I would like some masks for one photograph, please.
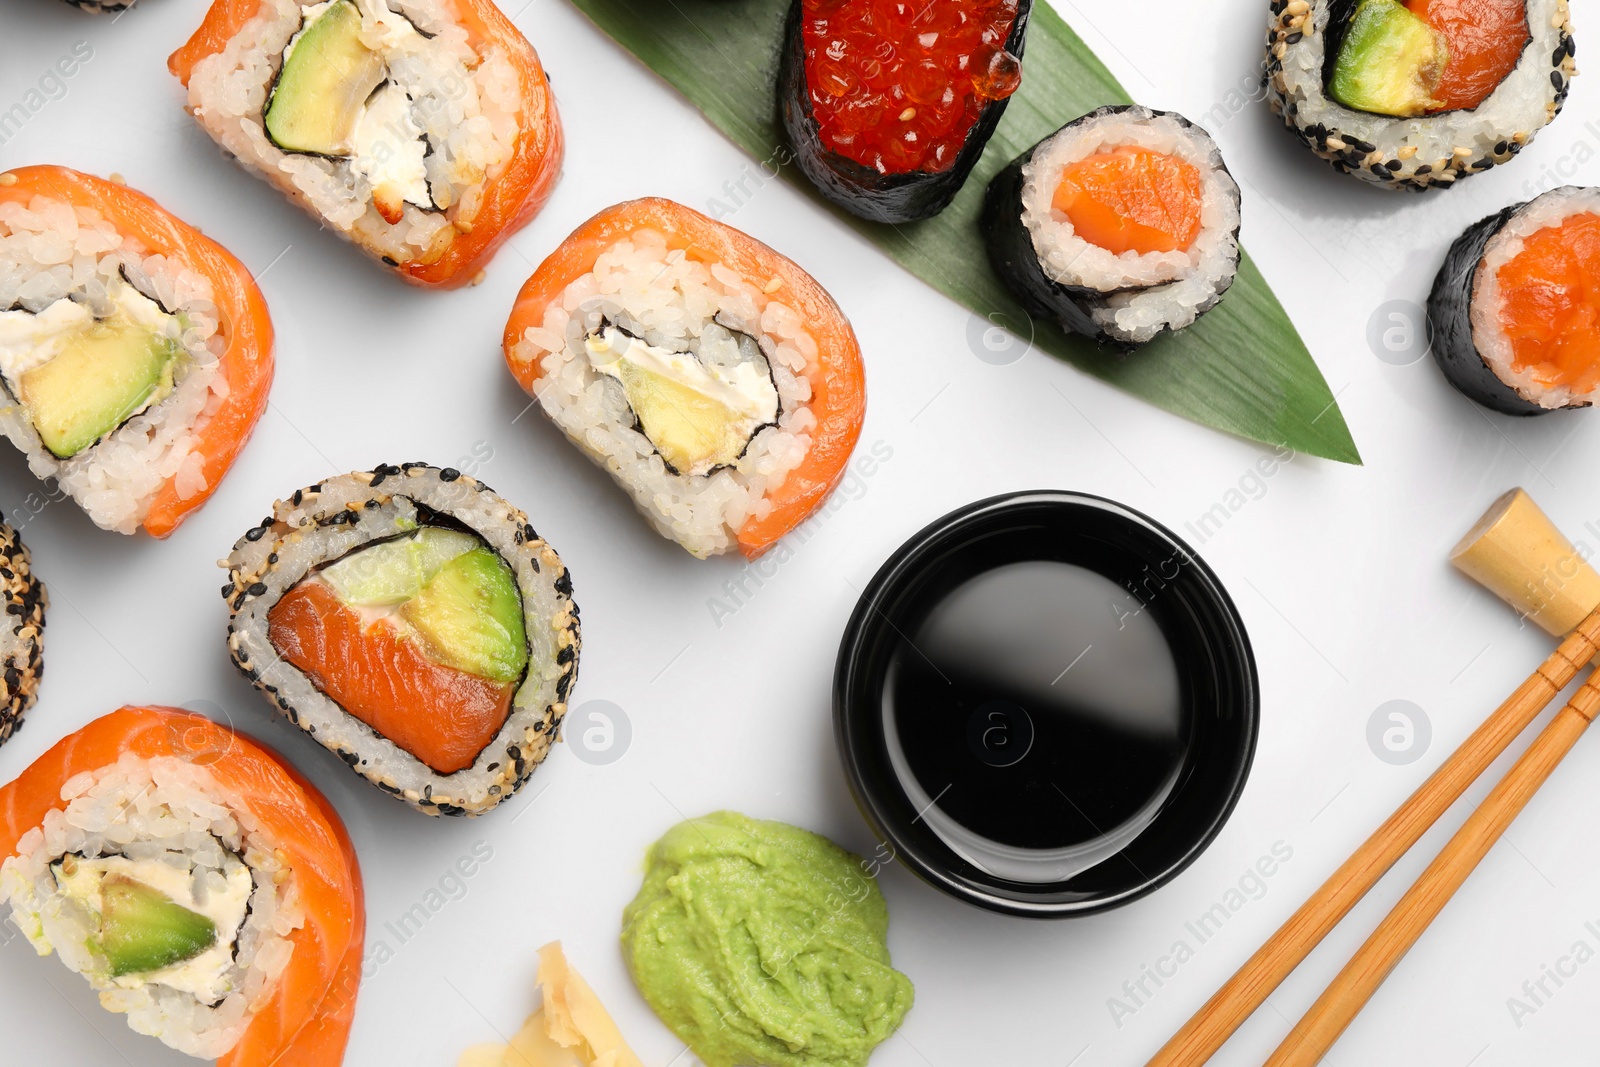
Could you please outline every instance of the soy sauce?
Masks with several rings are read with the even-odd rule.
[[[883,688],[884,728],[896,775],[931,828],[955,850],[994,873],[1022,881],[1060,880],[1060,863],[1045,864],[1038,878],[1029,876],[1030,853],[1092,856],[1096,843],[1111,843],[1111,854],[1152,820],[1179,778],[1190,742],[1191,724],[1179,669],[1155,608],[1104,575],[1072,563],[1036,559],[1008,563],[962,576],[934,599],[891,654]]]

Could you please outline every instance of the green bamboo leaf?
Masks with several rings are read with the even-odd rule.
[[[953,204],[934,219],[901,226],[872,224],[827,205],[917,277],[984,318],[1031,332],[1034,345],[1088,373],[1182,417],[1257,441],[1352,464],[1362,462],[1335,399],[1294,326],[1249,256],[1244,255],[1236,282],[1220,305],[1183,332],[1164,336],[1130,356],[1118,356],[1049,323],[1032,323],[988,265],[978,226],[985,186],[1012,159],[1071,119],[1098,106],[1131,101],[1113,76],[1045,0],[1037,0],[1027,44],[1023,84],[975,171]],[[783,24],[790,0],[572,0],[595,24],[683,94],[732,140],[815,196],[808,182],[788,161],[789,151],[777,116],[776,83]]]

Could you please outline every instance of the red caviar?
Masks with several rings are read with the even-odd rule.
[[[1567,387],[1584,394],[1600,386],[1600,215],[1587,211],[1540,230],[1525,239],[1522,250],[1495,274],[1503,298],[1499,320],[1512,346],[1514,367],[1520,371],[1531,371],[1542,384]]]
[[[1443,109],[1470,109],[1478,107],[1516,67],[1530,39],[1525,0],[1408,0],[1407,8],[1445,37],[1449,54],[1441,84],[1434,94]]]
[[[967,135],[988,103],[1008,98],[1021,84],[1021,61],[1005,49],[1019,10],[1019,0],[802,0],[806,79],[823,146],[880,173],[943,172],[953,166]]]

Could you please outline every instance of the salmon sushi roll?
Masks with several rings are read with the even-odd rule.
[[[266,405],[273,372],[273,330],[264,298],[245,266],[220,246],[125,185],[59,167],[35,165],[0,173],[0,432],[25,453],[34,476],[57,483],[103,529],[165,537],[214,492],[248,438]]]
[[[1340,171],[1384,188],[1418,191],[1446,186],[1511,160],[1561,111],[1577,69],[1568,0],[1271,0],[1265,79],[1268,103],[1301,142]]]
[[[536,534],[526,515],[477,481],[454,470],[413,463],[338,477],[296,492],[235,544],[223,593],[231,610],[228,647],[235,665],[293,722],[373,784],[428,815],[478,815],[491,809],[518,791],[555,741],[577,673],[580,627],[569,575],[555,551]]]
[[[1435,281],[1429,300],[1433,355],[1450,383],[1471,400],[1507,415],[1538,415],[1554,410],[1592,406],[1600,389],[1600,188],[1563,187],[1485,218],[1464,232],[1454,243]]]
[[[946,208],[965,183],[1021,83],[1023,51],[1033,0],[948,0],[912,3],[901,0],[793,0],[786,26],[779,81],[780,112],[799,167],[825,197],[854,214],[879,222],[900,223],[931,217]]]
[[[226,1067],[337,1067],[343,1060],[361,976],[365,924],[362,881],[350,839],[329,802],[275,754],[241,735],[196,715],[164,707],[126,707],[95,720],[53,747],[0,791],[0,902],[9,905],[9,921],[42,956],[53,955],[95,989],[105,1010],[125,1015],[129,1027],[185,1054]]]
[[[44,584],[32,571],[31,555],[16,531],[0,517],[0,595],[4,602],[4,623],[0,627],[0,745],[21,729],[23,715],[35,702],[43,671],[43,633],[48,597]]]
[[[699,558],[735,551],[754,559],[812,514],[841,480],[866,414],[864,373],[855,333],[834,300],[803,269],[756,240],[670,200],[644,199],[609,207],[581,226],[530,277],[518,297],[504,334],[504,358],[520,385],[583,452],[611,473],[657,530]]]
[[[563,137],[547,77],[532,46],[491,0],[215,0],[195,36],[169,58],[169,67],[187,89],[187,109],[225,151],[307,210],[320,224],[342,235],[412,284],[448,288],[473,282],[501,244],[532,218],[547,200],[561,171]]]
[[[1053,320],[1108,347],[1127,350],[1187,326],[1219,302],[1235,278],[1239,264],[1240,192],[1207,132],[1179,115],[1135,106],[1103,107],[1070,123],[1014,161],[989,184],[982,222],[992,266],[1032,315]]]

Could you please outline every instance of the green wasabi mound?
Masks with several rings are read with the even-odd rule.
[[[718,812],[676,825],[651,848],[643,886],[623,915],[622,947],[631,974],[650,1007],[708,1067],[860,1067],[901,1022],[914,1001],[911,981],[892,967],[887,946],[888,910],[883,896],[858,859],[822,836],[781,823],[751,819],[735,812]]]

